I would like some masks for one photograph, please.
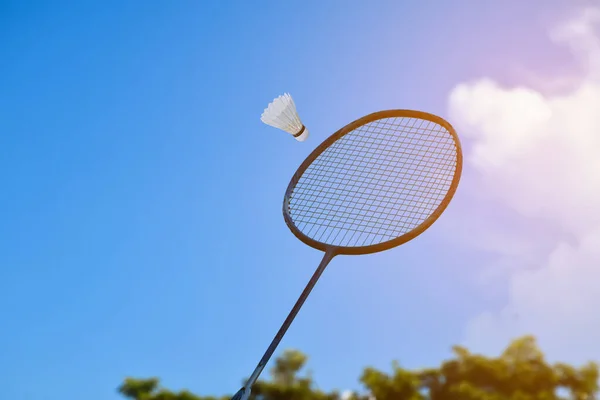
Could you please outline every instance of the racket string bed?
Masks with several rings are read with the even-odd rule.
[[[380,119],[367,123],[337,140],[315,159],[298,180],[289,200],[289,212],[298,229],[311,238],[320,242],[337,246],[366,246],[388,241],[408,232],[425,221],[443,201],[453,181],[457,165],[457,145],[451,134],[441,125],[422,119],[401,117]]]

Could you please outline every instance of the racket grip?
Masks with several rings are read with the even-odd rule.
[[[230,399],[233,400],[248,400],[249,396],[250,396],[251,390],[249,387],[243,387]]]

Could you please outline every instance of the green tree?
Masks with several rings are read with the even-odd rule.
[[[270,370],[272,379],[269,381],[260,380],[253,386],[251,398],[254,400],[262,399],[263,400],[337,400],[339,396],[338,392],[326,393],[315,388],[315,384],[310,374],[303,376],[299,375],[300,371],[305,367],[308,357],[300,351],[294,350],[285,350],[282,355],[275,360],[275,366]]]
[[[593,400],[598,392],[599,373],[597,364],[591,363],[578,367],[562,363],[550,364],[532,336],[526,336],[513,341],[499,357],[489,357],[472,353],[464,347],[454,346],[452,358],[443,362],[438,367],[419,370],[404,369],[395,361],[389,374],[373,368],[366,368],[360,378],[366,393],[354,393],[350,400],[467,400]],[[340,400],[339,392],[324,392],[317,389],[309,373],[301,375],[307,361],[307,356],[296,350],[288,350],[275,360],[274,366],[271,370],[271,380],[259,380],[253,388],[251,400]],[[187,391],[173,392],[160,387],[157,378],[143,379],[127,378],[119,388],[119,393],[132,400],[228,400],[230,396],[220,398],[196,396]]]
[[[322,392],[316,388],[310,374],[300,375],[306,364],[308,357],[299,351],[295,350],[285,350],[282,355],[275,360],[274,366],[271,370],[271,381],[258,380],[252,389],[251,400],[338,400],[339,396],[337,392],[327,393]],[[225,396],[221,398],[209,397],[202,397],[192,394],[188,391],[173,392],[160,387],[158,378],[141,379],[127,378],[117,389],[123,396],[132,400],[229,400],[230,396]]]
[[[229,396],[225,396],[220,398],[209,396],[202,397],[193,394],[188,391],[184,390],[178,392],[174,392],[160,387],[158,378],[140,379],[126,378],[123,383],[119,386],[118,391],[120,393],[125,397],[132,400],[229,400]]]
[[[445,361],[437,368],[414,371],[402,369],[395,363],[392,374],[388,375],[373,369],[366,369],[361,378],[362,384],[379,400],[419,399],[440,400],[553,400],[566,398],[577,400],[592,399],[598,390],[598,368],[596,364],[590,363],[579,368],[563,364],[549,364],[532,336],[526,336],[511,343],[499,357],[488,357],[472,353],[462,347],[457,346],[453,348],[454,358]]]

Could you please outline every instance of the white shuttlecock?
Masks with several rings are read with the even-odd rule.
[[[301,142],[305,141],[309,135],[309,131],[308,130],[301,121],[297,113],[295,104],[290,94],[285,93],[272,101],[264,111],[260,119],[266,124],[282,130],[289,133],[297,140]]]

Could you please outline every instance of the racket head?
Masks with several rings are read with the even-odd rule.
[[[287,188],[283,203],[283,213],[286,224],[296,237],[311,247],[338,255],[358,255],[384,251],[410,241],[425,231],[438,219],[448,206],[456,191],[462,172],[463,159],[461,143],[452,125],[441,117],[422,111],[397,109],[376,112],[363,117],[338,130],[318,146],[304,161],[293,176]],[[386,212],[405,207],[403,213],[413,221],[409,224],[381,217],[376,221],[369,224],[360,220],[360,212],[372,216],[378,213],[374,204],[379,203],[378,196],[394,197],[395,201],[386,203]],[[337,230],[337,237],[346,230],[344,238],[351,231],[353,236],[360,232],[362,240],[331,240],[332,234]],[[364,232],[369,227],[370,233],[365,234],[378,237],[371,240],[365,239]],[[421,165],[426,174],[415,177]],[[403,224],[400,228],[393,228],[394,222]],[[329,172],[336,177],[331,179],[325,177]],[[345,205],[343,200],[349,198],[351,205]],[[354,177],[344,181],[349,172]],[[432,194],[430,199],[424,196],[427,191]],[[386,228],[377,228],[377,221]],[[414,204],[407,207],[403,202]],[[440,162],[438,166],[426,167]]]

